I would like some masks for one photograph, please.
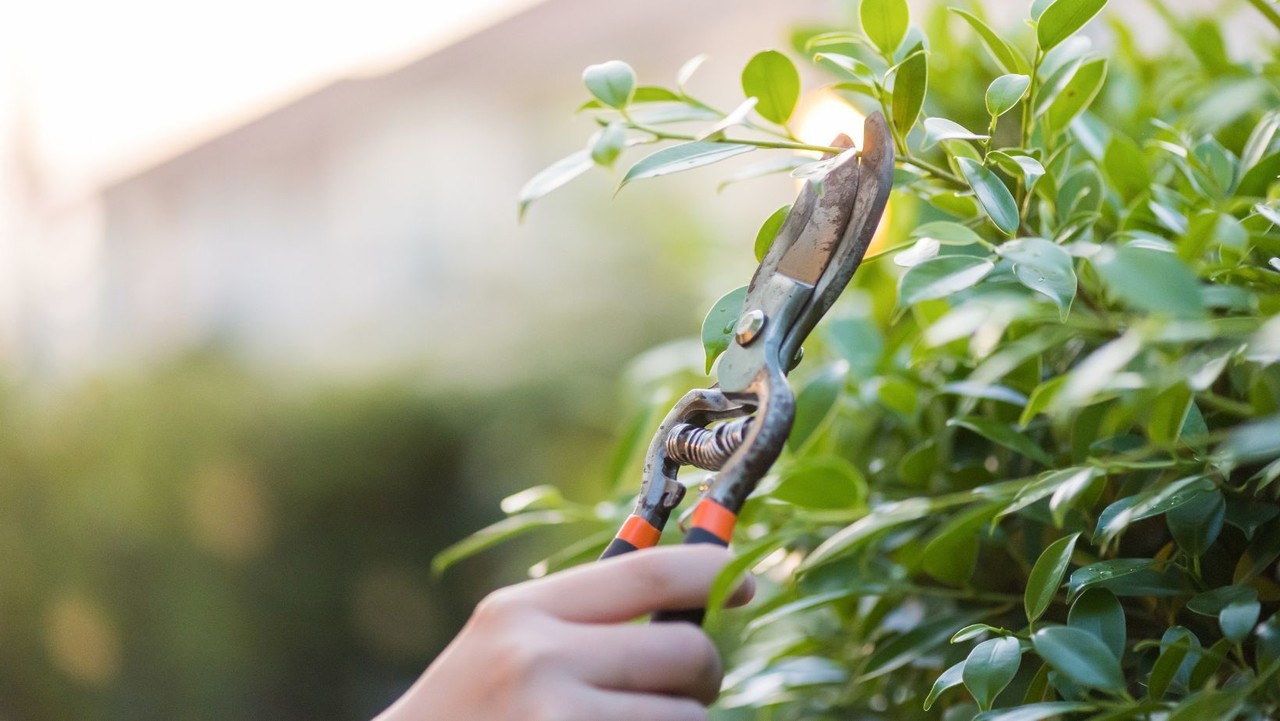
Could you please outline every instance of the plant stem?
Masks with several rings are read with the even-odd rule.
[[[668,132],[637,124],[633,124],[633,128],[653,135],[656,139],[667,140],[697,141],[730,144],[749,145],[762,148],[800,150],[824,153],[841,154],[849,149],[831,146],[813,145],[803,143],[781,140],[777,141],[723,137],[717,138],[704,138],[700,139],[693,135]]]
[[[1197,399],[1212,407],[1216,410],[1243,418],[1251,418],[1256,415],[1253,408],[1248,404],[1208,392],[1203,392],[1197,395]]]
[[[1280,29],[1280,11],[1266,0],[1247,0],[1253,6],[1273,24],[1278,29]]]
[[[915,156],[908,154],[903,158],[903,162],[913,165],[928,172],[935,177],[961,189],[968,189],[968,184],[960,178],[947,170]]]
[[[1043,54],[1038,47],[1035,52],[1029,87],[1024,102],[1021,120],[1020,147],[1027,148],[1029,144],[1032,128],[1039,82],[1039,68],[1043,61]],[[1016,188],[1016,204],[1023,209],[1022,216],[1025,217],[1025,208],[1029,207],[1029,201],[1031,194],[1031,189],[1021,179]]]

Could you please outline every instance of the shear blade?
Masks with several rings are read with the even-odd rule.
[[[810,285],[816,285],[826,269],[849,223],[858,189],[858,153],[851,149],[832,159],[832,165],[825,174],[816,179],[808,181],[802,193],[817,195],[804,226],[779,259],[777,267],[778,272]]]

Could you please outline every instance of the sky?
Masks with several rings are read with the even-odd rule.
[[[220,0],[216,3],[187,3],[162,0],[41,0],[6,3],[0,19],[0,148],[11,144],[15,127],[22,126],[25,149],[50,186],[88,191],[170,156],[342,76],[382,73],[528,6],[537,0],[329,0]]]

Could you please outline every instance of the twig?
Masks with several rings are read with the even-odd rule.
[[[1248,2],[1258,10],[1262,14],[1278,29],[1280,29],[1280,13],[1274,5],[1264,0],[1248,0]]]
[[[632,128],[648,133],[661,140],[672,140],[714,142],[729,144],[748,145],[765,148],[799,150],[823,153],[841,154],[849,149],[831,146],[815,145],[781,140],[777,141],[721,137],[715,137],[699,138],[693,135],[667,132],[651,127],[635,124]]]

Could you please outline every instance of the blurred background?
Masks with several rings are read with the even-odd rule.
[[[643,83],[668,83],[685,59],[708,54],[691,88],[713,102],[736,103],[740,68],[759,49],[789,49],[791,28],[854,18],[850,1],[372,0],[310,4],[299,0],[228,0],[203,6],[147,0],[46,0],[7,7],[0,28],[0,719],[329,719],[371,717],[405,689],[458,628],[477,599],[574,538],[554,535],[484,554],[433,580],[429,561],[442,548],[501,516],[498,500],[524,487],[551,483],[588,504],[609,495],[610,449],[636,406],[623,381],[702,365],[696,334],[709,303],[750,277],[755,229],[795,192],[785,175],[714,190],[723,168],[635,185],[611,200],[617,178],[602,170],[536,204],[519,226],[515,199],[521,184],[541,168],[583,146],[592,124],[572,112],[587,96],[578,79],[584,65],[618,57],[633,64]],[[815,100],[797,123],[810,142],[827,142],[846,111]],[[988,0],[994,24],[1021,32],[1026,0]],[[1241,16],[1228,33],[1244,44],[1260,29]],[[1140,18],[1150,7],[1126,0],[1111,9]],[[1218,7],[1212,0],[1178,0],[1179,9]]]

